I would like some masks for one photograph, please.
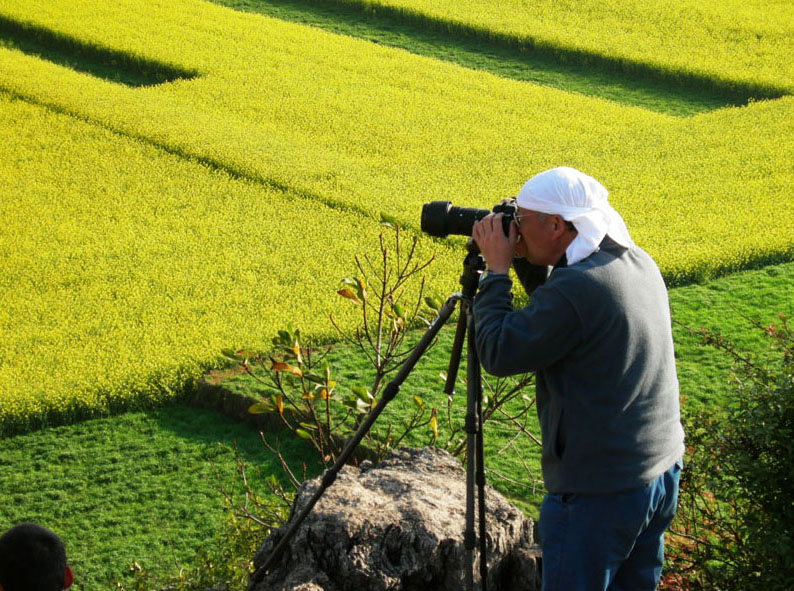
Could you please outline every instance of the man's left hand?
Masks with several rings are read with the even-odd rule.
[[[503,213],[492,213],[473,225],[472,237],[476,242],[489,270],[495,273],[508,273],[515,251],[517,239],[517,231],[513,223],[509,224],[509,235],[505,236],[502,223]]]

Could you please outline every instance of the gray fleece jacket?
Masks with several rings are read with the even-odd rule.
[[[575,265],[554,268],[547,281],[532,292],[529,306],[513,311],[510,278],[506,275],[488,275],[481,281],[474,307],[477,351],[485,371],[500,376],[536,371],[536,400],[543,445],[541,466],[548,492],[589,494],[615,492],[646,484],[667,470],[684,454],[684,435],[679,416],[679,398],[667,292],[659,270],[648,254],[638,247],[623,248],[606,237],[599,250]]]

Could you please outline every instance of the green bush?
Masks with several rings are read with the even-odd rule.
[[[736,360],[732,379],[735,395],[734,403],[718,416],[702,412],[684,418],[688,441],[688,460],[682,479],[678,516],[672,530],[672,576],[677,588],[733,590],[790,590],[794,574],[794,405],[794,335],[781,314],[781,325],[765,327],[758,326],[769,338],[774,351],[773,362],[760,363],[719,335],[703,331],[704,341],[727,352]]]

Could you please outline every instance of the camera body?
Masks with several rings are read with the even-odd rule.
[[[493,210],[458,207],[452,206],[450,201],[435,201],[425,204],[422,209],[421,218],[421,230],[435,237],[445,237],[451,234],[467,236],[471,236],[474,223],[482,219],[491,213],[503,213],[502,223],[505,236],[509,235],[509,228],[516,216],[518,208],[514,198],[504,200],[495,206]]]

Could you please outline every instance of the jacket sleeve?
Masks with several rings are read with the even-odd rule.
[[[549,274],[549,267],[544,265],[534,265],[530,263],[524,258],[515,257],[513,261],[513,268],[517,277],[528,295],[532,294],[536,288],[545,283]]]
[[[475,340],[480,363],[487,372],[496,376],[506,376],[540,370],[554,363],[563,357],[581,340],[582,328],[579,317],[570,301],[549,283],[535,289],[529,305],[516,311],[512,309],[511,280],[507,275],[488,276],[481,282],[474,304]]]

